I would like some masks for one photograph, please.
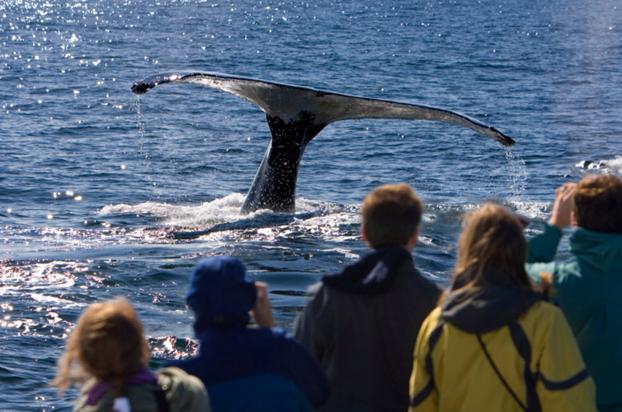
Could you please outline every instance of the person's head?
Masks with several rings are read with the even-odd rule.
[[[257,293],[254,281],[247,275],[245,266],[237,259],[225,256],[218,256],[202,260],[195,266],[191,278],[191,283],[186,301],[195,314],[194,332],[199,333],[211,327],[242,327],[247,325],[250,320],[249,312],[255,305],[257,298]]]
[[[142,325],[135,311],[130,303],[124,299],[117,299],[89,305],[79,319],[75,328],[68,338],[65,352],[59,361],[59,369],[53,384],[64,390],[74,381],[72,370],[77,362],[79,367],[88,375],[110,384],[118,395],[123,394],[123,383],[126,378],[146,367],[150,356],[149,346],[145,338]]]
[[[367,241],[373,249],[390,246],[399,246],[412,247],[417,240],[418,228],[421,220],[423,206],[412,187],[407,184],[390,184],[376,187],[365,197],[361,212],[361,231],[363,239]]]
[[[452,289],[475,288],[490,286],[513,286],[521,288],[535,289],[526,272],[525,267],[527,252],[527,244],[522,232],[523,226],[518,217],[508,209],[498,204],[488,202],[466,215],[458,243],[458,256],[452,280]]]
[[[598,175],[589,175],[581,179],[576,187],[574,195],[574,217],[577,226],[590,230],[609,233],[622,233],[622,178],[618,176],[609,174],[600,174]]]

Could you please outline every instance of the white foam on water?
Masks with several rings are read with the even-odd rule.
[[[37,291],[55,289],[67,289],[73,287],[76,279],[74,273],[79,272],[83,269],[84,264],[76,262],[54,261],[43,263],[35,263],[31,265],[24,265],[12,266],[8,262],[0,263],[0,295],[15,293],[22,293],[25,291]]]
[[[317,216],[306,219],[297,219],[290,226],[295,229],[302,230],[310,234],[324,238],[329,238],[333,241],[341,242],[346,241],[351,241],[354,237],[358,237],[358,232],[355,236],[343,234],[343,227],[360,223],[360,217],[358,213],[346,212],[341,212],[331,213],[324,215]]]
[[[360,255],[348,249],[338,248],[332,248],[323,250],[325,252],[334,252],[339,253],[343,255],[345,259],[352,260],[356,260],[360,259]]]
[[[522,201],[514,200],[508,201],[508,206],[514,210],[518,213],[530,219],[546,220],[549,217],[551,209],[551,202]]]
[[[134,205],[121,204],[117,205],[108,205],[104,207],[99,211],[98,215],[102,217],[124,214],[145,215],[161,219],[165,225],[177,227],[207,227],[222,223],[236,221],[243,217],[248,218],[262,211],[253,212],[255,214],[241,215],[240,210],[245,199],[244,195],[237,193],[233,193],[222,198],[196,205],[179,205],[166,203],[152,202],[146,202]]]
[[[606,159],[595,161],[589,161],[585,160],[580,162],[575,165],[578,168],[589,170],[603,170],[604,172],[615,173],[622,175],[622,156],[617,156],[616,158],[610,159]]]
[[[69,300],[43,294],[39,293],[31,293],[30,296],[35,302],[53,304],[60,305],[66,308],[69,307],[80,307],[85,305],[80,303]]]
[[[607,169],[614,172],[619,174],[622,175],[622,156],[619,156],[613,159],[605,160],[601,161]]]

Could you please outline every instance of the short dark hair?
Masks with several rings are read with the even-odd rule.
[[[583,178],[577,185],[574,197],[575,213],[578,226],[590,230],[608,233],[622,233],[622,178],[618,176],[610,174],[600,174],[598,175],[589,175]]]
[[[404,183],[400,184],[389,184],[377,187],[368,194],[364,200],[361,212],[362,220],[362,229],[371,247],[375,248],[391,246],[405,246],[418,228],[421,220],[423,205],[410,185]]]

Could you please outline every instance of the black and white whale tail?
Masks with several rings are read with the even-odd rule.
[[[254,79],[207,72],[173,72],[154,75],[133,84],[132,91],[136,94],[142,94],[159,85],[170,83],[193,83],[219,89],[236,95],[257,105],[265,112],[272,135],[272,139],[247,195],[242,211],[247,212],[265,208],[280,212],[293,212],[295,207],[295,190],[299,164],[307,144],[328,124],[342,120],[373,118],[440,121],[469,128],[506,146],[514,145],[515,141],[498,130],[460,113],[434,107],[359,97]]]

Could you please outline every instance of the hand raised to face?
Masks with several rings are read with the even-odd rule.
[[[557,189],[551,217],[549,223],[561,229],[565,228],[571,224],[571,217],[574,207],[574,195],[576,188],[576,183],[565,183]]]
[[[258,326],[268,328],[273,326],[273,320],[271,303],[269,297],[268,293],[267,284],[263,282],[255,282],[257,293],[257,300],[255,306],[251,310],[251,314]]]

